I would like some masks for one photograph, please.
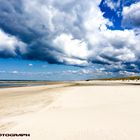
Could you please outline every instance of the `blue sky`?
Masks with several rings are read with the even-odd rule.
[[[17,80],[17,79],[24,80],[49,80],[53,81],[62,80],[81,80],[93,78],[98,78],[98,76],[103,77],[104,77],[101,72],[99,75],[94,75],[94,71],[97,71],[94,69],[101,69],[101,66],[99,65],[95,66],[91,66],[83,67],[67,65],[57,64],[48,64],[47,62],[41,61],[36,61],[17,59],[10,58],[8,59],[0,59],[0,75],[1,79],[6,79],[6,80],[10,79]]]
[[[140,69],[140,11],[139,13],[140,5],[140,0],[90,0],[86,2],[82,0],[66,0],[62,2],[58,0],[36,0],[32,1],[24,0],[15,0],[11,1],[7,0],[0,0],[0,79],[41,80],[76,80],[98,78],[115,77],[126,76],[139,75]]]

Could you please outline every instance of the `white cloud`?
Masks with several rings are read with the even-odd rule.
[[[29,64],[27,65],[31,67],[34,65],[31,63]]]
[[[14,74],[16,74],[20,73],[16,70],[15,70],[10,73]]]
[[[70,70],[62,71],[62,73],[60,74],[65,75],[83,75],[92,76],[93,78],[97,76],[97,77],[100,76],[112,75],[112,72],[109,72],[105,71],[105,68],[97,68],[93,69],[89,68],[82,68],[84,69],[76,70]]]
[[[124,27],[128,27],[133,28],[131,27],[139,28],[140,26],[140,2],[136,2],[138,3],[135,3],[129,6],[124,7],[123,10],[123,23],[122,23]]]
[[[122,71],[120,71],[119,74],[123,76],[136,76],[136,73],[134,72]]]
[[[116,31],[107,30],[97,33],[90,33],[87,39],[90,41],[88,41],[92,47],[91,48],[91,53],[89,58],[94,59],[95,57],[101,61],[104,61],[110,63],[114,63],[115,59],[119,61],[129,62],[134,61],[136,61],[138,58],[138,54],[136,53],[140,52],[140,50],[138,50],[138,46],[140,42],[140,37],[135,35],[135,32],[132,30]],[[97,55],[99,56],[101,57],[97,57]]]
[[[61,35],[56,37],[53,41],[53,43],[56,48],[57,49],[67,56],[67,58],[62,58],[61,62],[62,60],[63,62],[63,60],[67,62],[69,64],[74,64],[79,65],[88,63],[86,62],[88,55],[88,50],[87,45],[86,43],[81,41],[82,40],[74,39],[72,35],[68,34],[66,34],[62,33]]]
[[[25,53],[26,49],[26,44],[21,41],[14,36],[12,36],[6,33],[0,29],[0,54],[4,56],[4,57],[11,56],[13,57],[17,55],[16,51],[18,50],[19,51],[22,53]]]

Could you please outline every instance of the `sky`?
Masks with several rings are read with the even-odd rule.
[[[92,79],[114,77],[121,77],[139,75],[140,71],[140,0],[90,0],[86,1],[82,0],[66,0],[62,1],[58,0],[0,0],[0,79],[29,80],[77,80]]]

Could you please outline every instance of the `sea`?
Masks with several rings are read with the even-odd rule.
[[[21,87],[34,86],[45,85],[47,85],[39,81],[20,81],[22,80],[18,81],[13,81],[3,80],[5,81],[0,81],[0,88],[4,88],[17,87]]]

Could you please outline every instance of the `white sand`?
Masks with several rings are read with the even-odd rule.
[[[45,86],[39,87],[33,87],[37,90],[33,91],[32,92],[33,88],[18,88],[18,94],[16,91],[17,88],[9,90],[11,93],[7,94],[1,91],[0,92],[0,99],[3,98],[3,102],[0,108],[4,107],[3,112],[5,109],[5,114],[1,113],[2,116],[0,121],[1,125],[1,129],[0,133],[29,133],[32,135],[29,137],[19,138],[4,138],[0,137],[0,140],[65,140],[140,140],[140,85],[112,85],[106,86],[102,85],[90,86],[76,86],[56,88],[49,90]],[[17,101],[18,106],[13,102]],[[12,107],[8,104],[13,103]],[[21,93],[25,91],[28,93]],[[9,110],[9,114],[7,113]]]

